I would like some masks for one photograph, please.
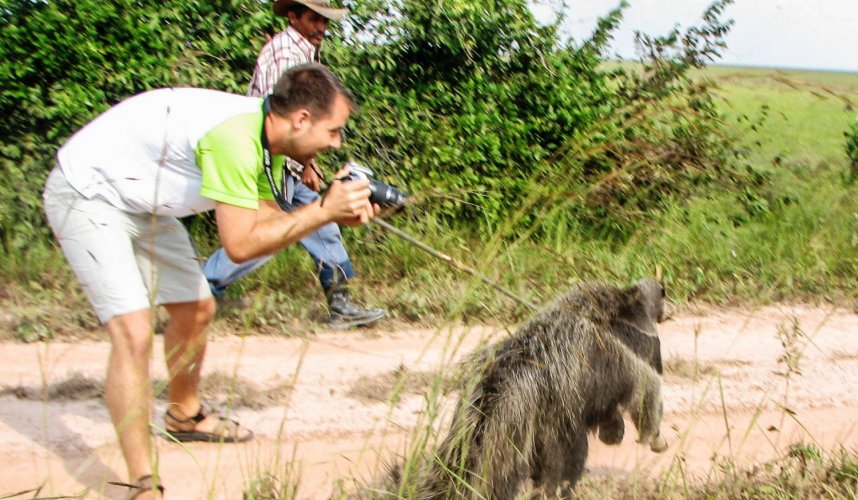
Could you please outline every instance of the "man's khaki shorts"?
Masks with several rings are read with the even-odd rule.
[[[155,305],[200,301],[211,296],[210,288],[202,272],[198,258],[185,228],[176,217],[126,213],[97,198],[86,199],[69,184],[58,166],[48,178],[43,196],[46,215],[68,261],[84,288],[100,320],[104,323],[115,316],[148,308]]]

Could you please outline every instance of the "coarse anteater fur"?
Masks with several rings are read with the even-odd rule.
[[[621,442],[624,431],[622,412],[627,411],[638,429],[638,441],[661,453],[668,445],[659,432],[662,415],[660,345],[655,325],[667,316],[663,288],[654,279],[645,279],[626,289],[599,283],[582,284],[553,302],[520,327],[514,334],[474,354],[466,363],[468,375],[452,418],[450,430],[434,455],[422,465],[407,472],[393,467],[384,489],[415,499],[470,498],[513,499],[530,478],[536,492],[551,495],[568,493],[582,475],[588,452],[587,433],[598,431],[601,440],[611,445]],[[372,496],[385,497],[377,487]]]

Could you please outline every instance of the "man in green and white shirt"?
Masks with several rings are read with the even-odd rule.
[[[274,0],[271,7],[276,15],[288,18],[289,24],[285,30],[273,36],[260,51],[248,91],[249,96],[265,97],[270,94],[280,75],[290,67],[310,62],[319,62],[322,46],[330,21],[340,19],[348,9],[331,7],[329,0]],[[321,286],[327,301],[329,315],[328,322],[331,327],[343,329],[373,324],[386,315],[386,311],[379,308],[366,308],[351,299],[348,284],[357,274],[336,224],[328,224],[299,241],[312,259]],[[231,261],[221,247],[206,259],[203,269],[215,295],[222,295],[228,286],[259,268],[275,256],[269,255],[238,264]],[[290,180],[294,189],[284,208],[289,210],[318,200],[322,182],[320,166],[313,164],[304,167],[288,160],[296,173]]]
[[[58,152],[58,164],[47,180],[44,196],[46,214],[68,260],[111,337],[112,347],[105,387],[105,399],[117,432],[132,482],[137,481],[155,499],[159,485],[153,485],[149,425],[151,390],[148,368],[152,341],[151,306],[164,305],[171,317],[163,336],[170,379],[164,427],[174,439],[236,442],[251,439],[252,433],[236,422],[203,410],[197,391],[206,342],[205,328],[214,316],[216,306],[187,233],[177,218],[214,209],[221,243],[232,261],[240,262],[276,252],[329,223],[361,225],[379,212],[369,201],[368,181],[333,182],[324,199],[287,213],[280,209],[263,168],[267,142],[271,178],[280,180],[284,154],[301,162],[311,162],[320,151],[341,146],[341,133],[355,105],[352,95],[329,70],[318,64],[296,66],[281,77],[268,101],[209,90],[181,88],[153,90],[127,99],[99,116],[71,137]]]

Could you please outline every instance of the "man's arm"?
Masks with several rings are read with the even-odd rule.
[[[365,180],[353,180],[348,182],[334,181],[325,197],[319,202],[304,206],[292,212],[284,213],[274,202],[261,200],[259,209],[255,210],[217,202],[215,212],[221,242],[230,259],[237,263],[243,262],[259,256],[271,254],[291,244],[312,233],[322,226],[331,222],[351,226],[365,224],[378,213],[379,207],[369,202],[369,182]]]

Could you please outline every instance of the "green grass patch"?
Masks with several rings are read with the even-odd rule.
[[[850,122],[858,116],[858,75],[841,73],[821,73],[786,71],[740,70],[713,69],[711,76],[721,89],[717,94],[723,99],[723,108],[729,119],[738,121],[736,127],[746,139],[752,159],[778,164],[789,159],[812,163],[839,161],[844,158],[844,134]]]

